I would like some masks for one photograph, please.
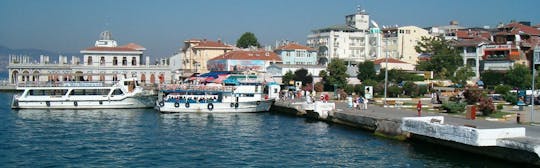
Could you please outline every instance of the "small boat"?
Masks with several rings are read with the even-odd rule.
[[[13,96],[12,105],[12,109],[109,109],[113,108],[117,109],[122,108],[150,108],[154,106],[154,102],[157,94],[152,89],[144,89],[135,78],[128,78],[113,82],[105,82],[101,81],[83,82],[75,81],[57,82],[21,83],[17,85],[17,90],[23,90],[22,94]]]
[[[211,83],[206,85],[202,84],[197,85],[195,84],[181,84],[163,86],[158,94],[158,99],[156,103],[156,109],[163,113],[177,113],[184,112],[191,113],[195,112],[210,113],[234,113],[257,112],[265,112],[269,110],[278,94],[279,89],[279,85],[273,84],[265,84],[258,82],[234,82],[237,84],[231,85],[224,85]],[[268,90],[268,93],[264,93],[264,90]]]

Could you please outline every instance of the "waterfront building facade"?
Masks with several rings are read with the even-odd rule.
[[[370,15],[364,10],[358,9],[356,13],[345,17],[346,23],[345,25],[339,25],[331,26],[314,30],[312,32],[308,37],[307,42],[307,46],[315,49],[318,53],[318,64],[326,65],[331,59],[336,58],[351,62],[362,62],[366,60],[373,60],[375,55],[370,55],[369,52],[370,47],[377,47],[369,45],[369,37]]]
[[[204,39],[203,40],[195,39],[192,39],[184,41],[184,46],[181,50],[181,53],[183,53],[182,63],[183,71],[186,73],[203,73],[208,72],[208,68],[207,64],[208,60],[209,60],[219,55],[222,55],[234,49],[234,47],[230,45],[224,44],[221,40],[213,41],[208,40]]]
[[[302,45],[294,43],[290,43],[285,45],[284,45],[277,48],[274,52],[279,55],[279,56],[282,60],[283,64],[304,65],[316,65],[317,63],[317,52],[315,49]]]
[[[249,71],[262,72],[266,72],[266,68],[272,64],[281,64],[282,62],[281,58],[275,53],[270,51],[260,50],[253,51],[245,50],[234,50],[215,57],[207,61],[208,71],[227,71],[242,72]]]
[[[514,60],[516,63],[525,65],[530,67],[532,64],[533,52],[536,45],[540,43],[540,30],[525,24],[518,22],[513,22],[506,25],[498,27],[498,31],[493,36],[493,46],[486,47],[485,53],[486,57],[493,57],[497,56],[497,58],[509,60]]]
[[[94,47],[87,48],[80,51],[84,56],[82,60],[76,56],[72,56],[69,62],[67,56],[59,56],[58,62],[51,62],[49,56],[41,56],[39,61],[33,61],[30,57],[22,56],[10,56],[8,68],[9,74],[9,80],[12,85],[20,82],[84,81],[117,81],[121,79],[136,77],[144,84],[152,84],[167,83],[172,81],[171,68],[168,63],[168,59],[161,59],[151,66],[149,56],[145,57],[143,63],[143,54],[146,49],[139,45],[132,43],[122,46],[118,46],[116,41],[112,39],[111,33],[107,31],[101,33],[100,39],[96,41]]]
[[[484,49],[491,41],[481,36],[470,38],[460,38],[456,40],[452,41],[452,45],[457,48],[463,58],[463,65],[472,68],[473,72],[475,73],[475,77],[472,79],[476,81],[480,79],[480,72],[481,63],[487,63],[489,69],[494,64],[492,63],[501,62],[499,61],[492,62],[492,60],[484,61]]]
[[[415,51],[415,47],[420,40],[421,42],[422,36],[427,38],[432,37],[427,30],[414,26],[406,26],[402,27],[382,28],[383,37],[381,45],[382,45],[382,57],[377,58],[384,58],[388,54],[388,58],[392,58],[415,65],[417,64],[419,53]]]

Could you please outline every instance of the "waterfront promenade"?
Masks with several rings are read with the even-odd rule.
[[[478,116],[475,120],[466,119],[463,115],[447,113],[429,112],[423,108],[422,116],[445,116],[445,124],[458,125],[465,125],[474,126],[480,129],[500,128],[517,127],[526,127],[526,136],[532,138],[536,138],[540,139],[540,125],[528,124],[517,124],[516,120],[515,115],[505,121],[489,121],[484,118]],[[336,113],[345,113],[350,115],[371,116],[377,118],[381,118],[394,119],[398,120],[404,117],[417,117],[417,111],[412,109],[404,108],[387,107],[387,108],[377,105],[373,104],[369,104],[367,110],[360,110],[348,108],[346,102],[336,102]],[[521,113],[523,113],[526,115],[521,115],[521,121],[528,121],[528,113],[530,113],[530,107],[526,107]],[[540,116],[540,109],[538,112],[539,114],[534,116]]]
[[[417,110],[408,108],[386,107],[375,104],[369,104],[367,110],[361,110],[348,107],[347,103],[342,101],[336,101],[336,109],[330,113],[330,117],[320,120],[348,125],[365,129],[373,132],[379,134],[400,139],[414,139],[431,142],[445,146],[505,160],[521,163],[525,163],[540,166],[540,154],[538,150],[540,147],[540,127],[533,124],[520,124],[516,123],[515,114],[505,120],[489,121],[482,117],[478,117],[474,120],[468,119],[461,114],[453,114],[437,112],[427,112],[427,108],[423,108],[422,116],[444,116],[444,125],[449,126],[447,130],[454,132],[440,132],[432,134],[423,135],[411,134],[403,129],[402,123],[404,123],[403,118],[410,117],[417,117]],[[459,127],[452,127],[450,125],[457,126],[472,127],[481,130],[506,130],[520,127],[525,129],[525,137],[497,138],[490,136],[500,136],[497,134],[487,135],[481,135],[485,138],[494,139],[493,144],[496,140],[496,145],[490,145],[486,146],[473,143],[473,145],[467,144],[471,141],[484,141],[473,137],[480,133],[476,131],[470,132],[461,132]],[[299,100],[295,101],[278,101],[275,105],[275,111],[302,116],[307,113],[302,110],[302,102]],[[456,138],[456,136],[467,139],[465,142],[444,140],[447,138]],[[519,111],[524,117],[528,117],[527,108],[523,111]],[[512,111],[514,108],[506,109]],[[430,130],[437,128],[426,128]],[[443,135],[440,139],[436,137]]]

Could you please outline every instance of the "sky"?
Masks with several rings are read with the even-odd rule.
[[[305,44],[309,33],[315,29],[345,23],[345,15],[354,14],[358,5],[366,10],[379,25],[390,25],[427,27],[448,25],[450,20],[457,20],[461,26],[469,27],[488,26],[494,27],[500,23],[507,23],[512,20],[521,21],[530,21],[533,25],[540,24],[539,0],[522,0],[516,1],[500,0],[339,0],[0,0],[0,45],[14,49],[28,48],[43,49],[57,52],[76,53],[85,48],[92,47],[102,31],[109,30],[120,46],[132,42],[144,46],[147,50],[144,54],[156,58],[169,57],[185,45],[183,41],[193,38],[215,40],[219,39],[232,45],[244,32],[253,32],[262,45],[275,45],[276,40],[288,40]]]

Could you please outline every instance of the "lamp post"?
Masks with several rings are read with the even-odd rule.
[[[387,91],[388,75],[388,51],[386,48],[385,51],[386,49],[385,54],[385,76],[384,93],[384,104],[383,102],[384,107],[387,107]],[[388,42],[386,39],[385,42],[385,43],[387,47]]]
[[[533,57],[532,59],[533,63],[532,81],[532,85],[531,102],[531,115],[530,113],[531,118],[530,121],[533,122],[534,120],[534,101],[535,85],[536,67],[537,62],[540,58],[540,48],[538,45],[534,48]]]

